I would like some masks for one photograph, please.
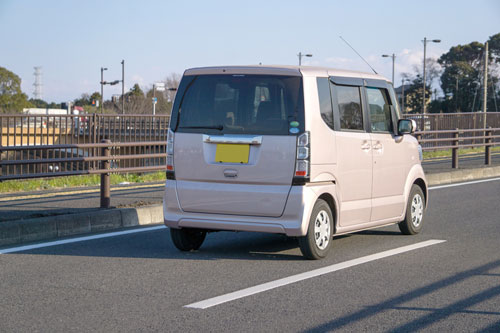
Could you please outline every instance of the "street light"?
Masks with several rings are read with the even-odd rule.
[[[101,115],[103,112],[103,87],[104,83],[103,78],[103,72],[108,69],[106,68],[101,67],[101,82],[100,80],[101,88],[101,96],[100,107]]]
[[[392,58],[392,81],[394,87],[394,82],[395,66],[395,59],[396,57],[394,53],[391,55],[389,55],[385,54],[381,56],[383,57],[387,57]]]
[[[426,112],[426,46],[428,42],[436,43],[440,43],[442,41],[439,39],[428,40],[425,36],[423,41],[424,45],[424,50],[423,69],[423,108],[422,112],[425,116]],[[422,125],[423,125],[424,117],[422,117]],[[422,128],[423,131],[423,126]]]
[[[101,79],[100,83],[101,87],[101,103],[100,107],[101,111],[101,115],[103,112],[103,86],[106,85],[115,85],[119,83],[120,81],[121,80],[117,80],[108,82],[103,80],[103,72],[109,68],[105,68],[101,67]]]
[[[302,54],[302,52],[299,52],[298,56],[299,60],[299,66],[301,66],[301,61],[302,57],[311,57],[314,55],[310,54]]]

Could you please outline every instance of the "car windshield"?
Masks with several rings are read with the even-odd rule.
[[[295,134],[303,131],[303,103],[301,83],[301,77],[295,76],[247,75],[203,75],[190,79],[192,80],[184,93],[178,110],[173,110],[173,115],[176,120],[176,126],[172,126],[175,131],[196,133],[205,132],[224,134],[269,134],[280,135]]]

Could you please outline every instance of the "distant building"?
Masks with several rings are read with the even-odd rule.
[[[67,115],[69,110],[65,109],[59,109],[39,108],[24,108],[23,110],[23,114],[28,115]]]
[[[84,113],[84,109],[82,107],[74,106],[71,111],[70,113],[68,109],[62,109],[40,108],[24,108],[23,110],[23,114],[28,115],[66,115],[71,114],[75,115],[79,114]]]

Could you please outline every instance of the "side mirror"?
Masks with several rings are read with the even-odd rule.
[[[415,120],[409,119],[400,119],[398,122],[398,135],[411,134],[413,134],[415,131],[417,126]]]

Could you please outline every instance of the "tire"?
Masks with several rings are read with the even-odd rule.
[[[318,199],[313,208],[309,222],[308,231],[306,235],[299,238],[299,243],[300,249],[304,257],[314,260],[321,259],[327,256],[330,249],[333,238],[333,232],[334,228],[332,212],[329,205],[323,199]]]
[[[170,232],[171,238],[176,248],[182,251],[187,251],[198,250],[201,246],[206,236],[206,231],[199,230],[193,229],[172,229],[171,227]]]
[[[417,234],[422,230],[424,213],[425,211],[425,198],[422,189],[418,185],[414,184],[411,189],[407,204],[406,211],[405,219],[398,224],[400,230],[403,234],[408,235],[413,235]]]

